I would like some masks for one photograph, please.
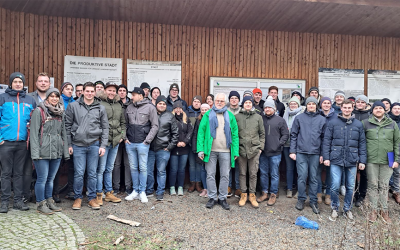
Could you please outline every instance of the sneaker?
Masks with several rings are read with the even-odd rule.
[[[146,193],[146,196],[149,197],[153,197],[154,195],[154,193]]]
[[[100,209],[100,205],[96,202],[96,199],[93,199],[89,201],[88,206],[94,210],[98,210]]]
[[[347,219],[348,219],[349,222],[354,222],[354,216],[353,216],[351,211],[347,211],[343,213],[344,217]]]
[[[318,209],[318,204],[316,203],[310,203],[310,206],[315,214],[319,214],[320,212],[319,207]]]
[[[8,203],[2,202],[0,208],[0,213],[7,213],[8,211]]]
[[[257,202],[260,203],[266,200],[268,200],[268,192],[262,192],[262,197],[261,195],[258,199],[257,197]]]
[[[337,217],[338,219],[338,214],[336,210],[332,210],[332,212],[330,216],[329,215],[329,220],[334,221],[336,221]]]
[[[50,198],[48,198],[47,200],[46,198],[48,208],[53,211],[55,212],[59,212],[62,211],[62,208],[56,206],[55,203],[54,199]]]
[[[173,186],[171,187],[170,188],[170,194],[171,196],[176,195],[176,191],[174,186]]]
[[[213,208],[214,205],[217,204],[217,201],[211,198],[210,198],[206,205],[206,208],[210,209]]]
[[[230,206],[229,205],[226,201],[227,200],[219,200],[218,202],[222,207],[222,208],[226,210],[230,210]]]
[[[74,210],[79,210],[81,209],[81,205],[82,199],[78,198],[74,201],[72,208]]]
[[[228,192],[227,196],[229,199],[232,195],[232,191],[231,187],[228,187]]]
[[[29,209],[29,208],[21,199],[20,201],[14,202],[13,209],[24,211],[30,210]]]
[[[148,201],[147,197],[145,192],[141,192],[139,196],[140,197],[140,201],[143,203],[147,203]]]
[[[139,197],[139,195],[136,191],[132,191],[132,193],[126,197],[125,196],[125,200],[130,201],[131,201],[135,199],[139,199],[138,195]]]
[[[292,190],[287,190],[287,194],[286,197],[288,198],[292,198],[293,197],[292,192]]]
[[[51,215],[55,213],[48,207],[47,200],[44,200],[40,202],[37,202],[37,212],[43,214],[47,215]]]
[[[346,190],[345,186],[341,186],[340,189],[340,194],[343,196],[345,196],[346,192]]]
[[[55,203],[61,203],[61,198],[60,200],[59,195],[53,195],[53,199]]]
[[[241,198],[242,191],[240,189],[236,189],[235,192],[235,197],[237,198]]]
[[[178,187],[178,196],[183,196],[183,187]]]
[[[163,201],[163,196],[161,193],[160,195],[156,195],[156,200],[159,201]]]
[[[302,210],[304,209],[304,204],[306,202],[302,200],[298,200],[296,206],[295,207],[296,209],[301,211]]]
[[[362,206],[364,199],[365,198],[361,197],[357,199],[355,203],[355,206],[358,207]]]

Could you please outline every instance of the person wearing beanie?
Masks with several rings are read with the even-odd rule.
[[[13,183],[14,203],[13,208],[19,210],[29,210],[29,208],[23,201],[23,193],[26,186],[24,183],[24,169],[26,165],[26,158],[29,157],[27,147],[28,131],[27,126],[31,119],[30,114],[36,107],[36,103],[33,97],[27,95],[24,89],[25,77],[21,72],[15,72],[10,75],[9,82],[9,86],[4,93],[0,95],[0,163],[2,167],[1,172],[1,200],[0,213],[7,213],[11,194],[11,183]]]
[[[47,91],[50,87],[50,79],[47,73],[43,72],[42,72],[37,75],[35,84],[36,88],[37,89],[33,92],[27,94],[35,99],[37,105],[43,101],[46,97],[46,93]]]
[[[291,94],[291,98],[295,96],[296,97],[299,99],[301,105],[304,105],[304,102],[305,100],[303,96],[300,91],[294,90]]]
[[[62,97],[65,109],[65,110],[67,109],[69,104],[75,102],[75,101],[72,95],[73,95],[73,92],[74,88],[72,84],[73,83],[68,82],[64,82],[62,85],[61,90],[61,97]]]
[[[209,104],[210,107],[212,108],[214,104],[214,95],[212,94],[208,94],[206,98],[206,103]]]
[[[181,98],[179,95],[179,85],[175,83],[174,83],[170,85],[169,94],[167,98],[167,111],[172,112],[173,110],[173,108],[174,102],[179,101],[181,101],[183,110],[185,113],[187,110],[188,106],[185,100],[181,99]]]
[[[231,91],[228,97],[229,99],[228,110],[234,114],[234,115],[238,114],[241,108],[239,104],[240,100],[240,94],[236,91]],[[239,188],[239,183],[238,185],[238,190]],[[239,182],[239,179],[238,180]]]
[[[249,90],[245,90],[243,94],[243,97],[248,96],[254,97],[253,91]]]
[[[311,97],[311,96],[315,97],[318,101],[322,98],[321,97],[319,93],[319,88],[317,87],[311,87],[308,92],[308,96]]]
[[[280,177],[279,170],[279,166],[281,161],[281,157],[284,145],[289,138],[289,131],[285,120],[277,114],[277,109],[276,102],[273,98],[273,96],[269,96],[264,104],[264,114],[262,117],[265,133],[264,144],[260,157],[260,183],[262,194],[256,201],[261,202],[268,200],[267,205],[272,206],[276,203],[279,186],[279,181]],[[277,89],[271,88],[272,93]],[[270,193],[270,197],[268,198],[268,193]]]
[[[400,135],[398,125],[390,117],[385,114],[385,106],[381,101],[376,101],[372,107],[372,115],[367,119],[362,121],[366,135],[367,151],[367,165],[368,193],[371,210],[368,219],[372,223],[376,221],[379,214],[384,223],[390,224],[391,220],[389,216],[387,200],[388,194],[388,188],[390,179],[393,173],[393,169],[398,167],[400,160],[399,150],[400,140]],[[390,166],[388,152],[393,152],[394,162]]]
[[[290,134],[289,132],[289,137],[285,144],[283,148],[283,155],[285,159],[286,167],[286,175],[287,191],[286,195],[288,199],[293,197],[293,192],[292,192],[294,185],[295,181],[297,187],[297,182],[295,179],[295,174],[296,168],[295,170],[296,162],[289,157],[290,153]],[[294,119],[299,115],[304,112],[304,107],[301,106],[300,100],[297,96],[293,96],[288,102],[288,106],[283,117],[290,132]]]
[[[99,80],[98,82],[97,80],[94,84],[96,87],[96,93],[100,91],[104,91],[105,86],[104,82]]]
[[[245,206],[248,199],[254,208],[259,207],[256,197],[257,176],[260,154],[264,148],[265,132],[262,117],[255,112],[253,96],[245,96],[243,99],[243,106],[239,113],[234,117],[236,117],[239,133],[239,155],[238,162],[240,174],[239,180],[241,192],[240,196],[239,205],[241,207]],[[247,187],[247,175],[249,178],[249,187]],[[249,197],[247,197],[247,192],[249,192]]]
[[[391,103],[390,99],[386,98],[384,98],[380,101],[385,105],[385,112],[388,113],[390,111],[391,107]]]
[[[188,155],[189,159],[189,163],[190,185],[188,189],[189,194],[195,190],[200,193],[202,192],[201,183],[201,169],[202,171],[201,165],[196,164],[196,162],[197,154],[192,152],[191,148]],[[192,124],[195,124],[197,118],[200,114],[201,110],[200,109],[202,101],[202,96],[198,95],[194,97],[192,101],[192,105],[188,107],[187,112],[187,116]]]
[[[151,100],[149,96],[150,89],[151,89],[149,84],[147,82],[143,82],[140,86],[140,88],[144,90],[145,94],[145,98],[149,98],[147,99]]]
[[[123,108],[126,108],[126,103],[127,105],[130,101],[130,97],[129,99],[128,95],[129,92],[127,86],[123,84],[120,84],[118,87],[118,95],[120,99],[120,103]]]
[[[264,105],[264,100],[262,100],[262,93],[261,89],[257,88],[255,88],[254,90],[253,88],[254,101],[254,105],[257,106],[262,109]]]
[[[75,94],[76,96],[74,98],[75,101],[82,95],[83,91],[83,84],[79,83],[75,85]]]
[[[161,90],[157,87],[153,87],[150,92],[150,96],[151,98],[152,104],[156,106],[156,102],[157,98],[161,95]]]
[[[280,101],[278,97],[278,87],[274,86],[270,86],[272,87],[269,87],[268,96],[271,96],[274,101],[275,101],[276,105],[276,114],[280,116],[281,117],[283,117],[285,110],[285,105],[281,102]]]
[[[56,206],[53,197],[53,182],[57,173],[62,158],[68,160],[70,157],[68,150],[68,145],[67,136],[65,128],[65,119],[63,119],[65,111],[63,103],[61,99],[59,90],[55,88],[51,88],[46,91],[46,97],[33,112],[30,125],[30,133],[31,155],[36,170],[37,178],[35,185],[35,192],[37,208],[37,212],[47,215],[63,210]],[[46,123],[43,123],[42,119],[46,119]],[[51,150],[55,148],[60,150]]]
[[[347,98],[352,101],[353,105],[355,104],[355,97],[351,96],[352,97]]]
[[[147,170],[147,176],[146,193],[150,195],[154,194],[154,186],[155,182],[154,173],[155,166],[156,166],[157,180],[156,201],[162,201],[165,192],[166,180],[166,167],[170,158],[171,151],[175,148],[179,137],[179,131],[176,120],[171,112],[166,111],[167,105],[167,97],[161,95],[156,98],[155,106],[157,111],[158,117],[159,128],[156,135],[151,143],[148,155]]]
[[[157,133],[159,127],[158,120],[157,110],[148,98],[145,98],[143,89],[137,87],[136,86],[132,92],[132,100],[128,105],[126,109],[125,116],[127,127],[127,137],[125,141],[126,149],[128,154],[133,186],[133,191],[124,199],[130,201],[136,199],[140,199],[142,203],[147,203],[148,201],[146,193],[147,186],[147,169],[148,157],[137,157],[137,155],[148,155],[150,145]]]
[[[245,90],[247,91],[244,91],[243,95],[243,99],[241,107],[243,107],[244,99],[246,97],[251,97],[254,102],[254,96],[253,91],[249,90]],[[253,107],[257,110],[255,110],[258,114],[262,114],[263,110],[262,112],[262,107],[260,107],[257,105]]]
[[[327,120],[319,114],[318,108],[318,102],[316,98],[311,96],[306,99],[306,108],[305,112],[297,116],[292,125],[290,139],[290,158],[296,161],[296,165],[298,174],[298,201],[295,207],[299,210],[303,210],[306,199],[307,199],[306,188],[307,178],[309,181],[309,188],[310,206],[315,214],[319,214],[319,210],[317,200],[318,178],[318,168],[323,159],[321,155],[321,147]],[[305,127],[304,124],[308,124]]]
[[[396,168],[394,169],[393,170],[393,174],[391,179],[390,180],[390,188],[392,191],[392,196],[398,205],[399,203],[400,205],[400,186],[399,188],[400,182],[400,168]],[[399,128],[400,124],[400,103],[398,102],[394,102],[391,106],[391,110],[388,114],[391,119],[396,122],[396,123]]]
[[[334,98],[335,102],[332,105],[332,106],[335,110],[336,115],[337,114],[341,112],[341,103],[346,99],[345,94],[343,91],[337,91],[335,94]]]

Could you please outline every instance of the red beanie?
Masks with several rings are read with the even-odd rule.
[[[257,88],[256,88],[254,89],[253,90],[253,94],[258,93],[260,93],[262,96],[262,92],[261,89]]]

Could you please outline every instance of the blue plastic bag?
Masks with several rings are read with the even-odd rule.
[[[304,228],[311,229],[313,229],[318,230],[319,228],[318,222],[312,221],[303,216],[299,216],[296,220],[295,224]]]

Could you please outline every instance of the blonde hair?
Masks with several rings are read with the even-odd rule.
[[[187,124],[187,118],[188,120],[186,113],[187,112],[182,111],[183,115],[183,119],[182,119],[185,124]],[[173,111],[172,112],[172,113],[175,117],[175,112]]]

